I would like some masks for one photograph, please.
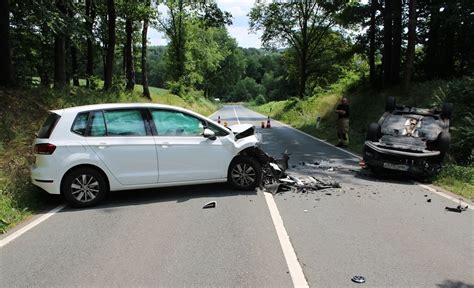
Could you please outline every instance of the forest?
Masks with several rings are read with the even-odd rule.
[[[218,1],[152,0],[0,0],[0,96],[5,104],[2,110],[2,154],[11,155],[1,163],[25,168],[24,162],[14,164],[15,153],[6,151],[7,145],[19,141],[21,147],[31,145],[30,138],[21,136],[22,127],[14,113],[25,113],[17,105],[29,106],[26,100],[46,106],[80,104],[113,101],[158,101],[164,94],[153,94],[150,90],[162,87],[182,101],[194,101],[216,105],[215,99],[225,102],[243,102],[278,119],[283,119],[317,136],[332,139],[326,132],[314,130],[314,118],[322,113],[326,129],[334,118],[330,111],[341,96],[348,96],[354,105],[360,105],[351,116],[354,144],[360,146],[368,121],[380,116],[380,108],[387,95],[395,95],[410,105],[436,105],[446,101],[454,102],[453,139],[450,160],[457,167],[453,173],[472,184],[472,168],[474,133],[474,82],[474,0],[371,0],[365,1],[341,0],[256,1],[249,13],[249,33],[261,33],[262,48],[241,48],[228,30],[233,20],[232,14],[219,8]],[[166,35],[166,46],[150,46],[149,29],[155,29]],[[328,106],[319,111],[313,107]],[[30,121],[40,121],[40,116]]]

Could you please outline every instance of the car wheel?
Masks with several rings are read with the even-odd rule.
[[[394,111],[396,108],[396,102],[395,97],[391,96],[390,95],[387,99],[385,109],[385,111],[390,112]]]
[[[259,185],[262,177],[261,167],[259,163],[254,159],[249,157],[241,156],[237,156],[231,163],[229,167],[228,174],[228,183],[235,188],[241,190],[249,190],[253,189]]]
[[[108,186],[104,177],[100,172],[93,168],[86,167],[88,168],[80,168],[73,170],[67,174],[62,182],[61,191],[66,200],[71,206],[78,207],[89,207],[94,206],[104,198],[108,190]]]
[[[381,129],[379,124],[375,123],[371,123],[368,128],[367,133],[366,140],[371,141],[377,141],[379,140],[381,131],[379,130]]]
[[[438,151],[440,151],[442,156],[444,156],[449,150],[451,139],[450,133],[446,131],[443,131],[438,135],[437,146]]]
[[[453,105],[452,103],[446,102],[444,102],[442,108],[441,113],[441,117],[442,119],[446,119],[450,120],[452,115]]]

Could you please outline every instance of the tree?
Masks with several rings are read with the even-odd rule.
[[[133,0],[127,0],[125,4],[126,5],[125,10],[126,17],[125,18],[125,23],[126,43],[124,48],[125,50],[125,71],[127,81],[126,90],[133,91],[135,83],[135,73],[133,57],[133,36],[134,28],[133,30],[134,14],[134,8],[136,5]]]
[[[402,33],[402,0],[392,0],[392,21],[393,19],[392,28],[392,37],[391,60],[390,81],[390,85],[399,84],[400,80],[401,55]]]
[[[9,0],[0,0],[0,38],[3,41],[0,41],[0,86],[5,86],[12,85],[13,83],[12,64],[10,42],[10,17]]]
[[[148,85],[147,54],[147,35],[149,20],[149,16],[147,15],[146,14],[143,20],[142,35],[141,59],[142,71],[142,80],[143,92],[143,96],[149,99],[151,99],[151,98]],[[148,8],[150,7],[150,0],[145,0],[145,7]]]
[[[383,87],[387,87],[391,86],[392,57],[392,16],[393,18],[392,9],[392,0],[385,0],[385,6],[383,10],[384,27],[383,56],[382,63],[383,61]]]
[[[93,75],[94,65],[94,48],[93,41],[94,37],[93,28],[96,16],[96,11],[95,0],[86,0],[85,7],[86,12],[85,15],[86,22],[87,40],[87,50],[86,79],[86,83],[87,87],[91,87],[91,76]]]
[[[408,87],[411,80],[412,75],[414,58],[415,54],[416,36],[416,28],[417,16],[416,9],[417,3],[416,5],[416,0],[410,0],[409,5],[409,12],[408,35],[408,41],[406,53],[405,67],[404,72],[403,84],[406,89]]]
[[[320,45],[322,40],[336,23],[337,14],[346,6],[346,1],[306,0],[308,1],[276,1],[269,4],[260,3],[253,7],[250,13],[250,26],[252,30],[263,30],[262,41],[264,46],[269,47],[276,47],[280,43],[288,45],[294,49],[298,67],[299,87],[299,97],[305,96],[307,80],[313,72],[308,70],[309,63],[325,50],[331,48]]]
[[[375,82],[376,77],[375,73],[375,48],[376,26],[376,15],[378,0],[371,0],[370,3],[370,18],[369,39],[369,55],[368,59],[370,70],[369,74],[370,80],[370,81],[373,85]]]
[[[55,33],[54,44],[54,88],[63,88],[66,84],[66,36],[64,31],[64,27],[60,27]],[[66,8],[64,0],[56,0],[56,7],[61,18],[65,20],[66,14]]]
[[[115,35],[116,20],[116,16],[115,5],[114,0],[107,0],[107,26],[108,24],[107,35],[106,58],[104,80],[104,90],[109,90],[112,86],[113,71],[114,67],[115,46],[116,34]]]

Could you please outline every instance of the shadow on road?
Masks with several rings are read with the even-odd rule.
[[[245,196],[257,195],[257,190],[245,191],[233,190],[224,183],[222,184],[213,184],[186,186],[181,186],[161,188],[142,189],[132,190],[115,191],[109,192],[108,196],[98,206],[87,208],[76,208],[68,207],[62,210],[62,212],[69,212],[92,209],[102,209],[151,204],[153,203],[166,202],[174,202],[178,204],[185,202],[191,199],[202,198],[213,198]],[[203,202],[203,206],[207,200]]]
[[[460,281],[446,280],[443,283],[435,285],[438,287],[443,288],[474,288],[474,284],[468,284]]]

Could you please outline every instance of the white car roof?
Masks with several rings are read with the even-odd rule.
[[[84,111],[99,110],[103,109],[126,108],[137,108],[135,107],[144,108],[163,108],[176,110],[198,115],[202,117],[203,115],[198,114],[194,112],[180,107],[168,105],[161,104],[147,103],[108,103],[104,104],[98,104],[78,106],[54,110],[50,111],[60,115],[64,113],[78,113]]]

